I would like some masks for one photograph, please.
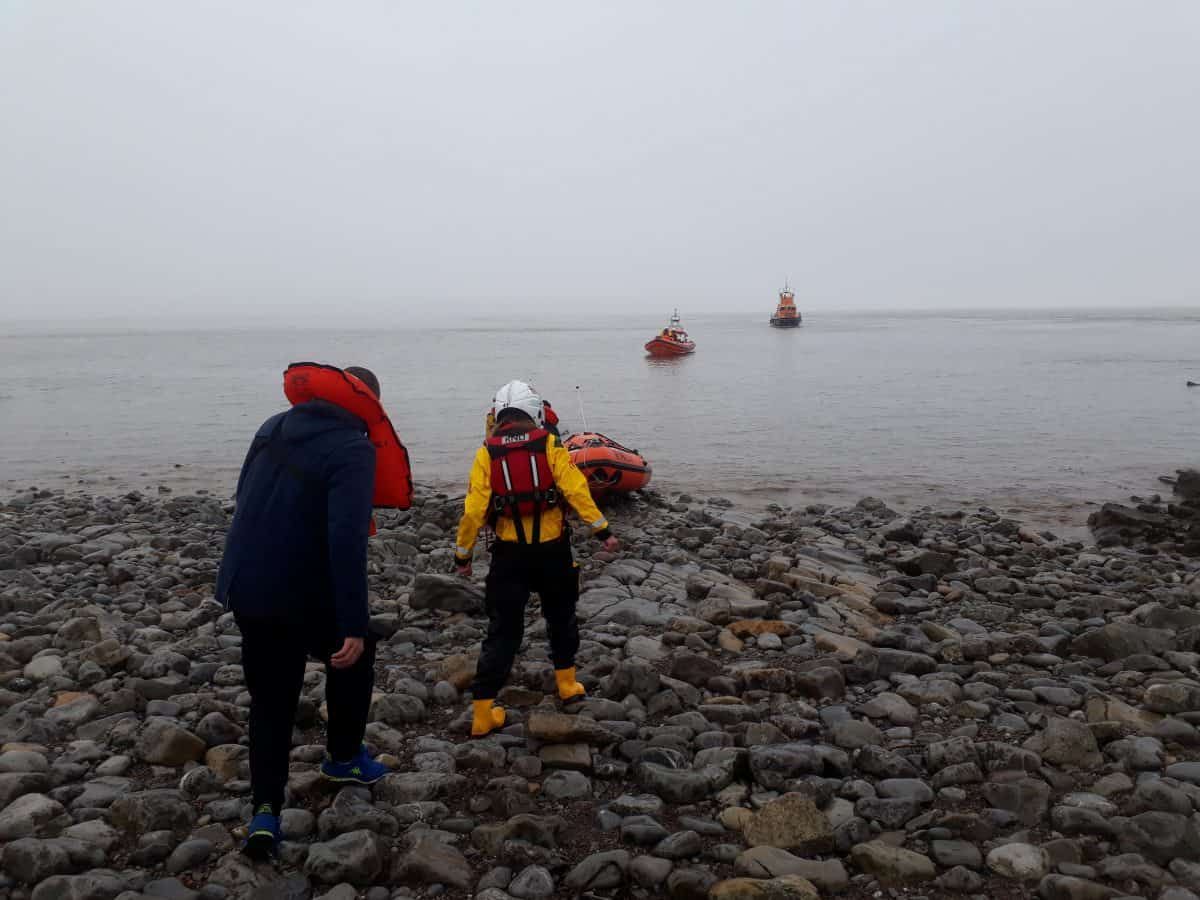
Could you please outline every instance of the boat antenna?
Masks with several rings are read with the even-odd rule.
[[[588,433],[590,430],[587,425],[582,394],[581,386],[576,385],[575,389],[576,389],[581,420],[583,424],[583,430]]]

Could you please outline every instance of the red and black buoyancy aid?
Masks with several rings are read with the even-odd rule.
[[[559,497],[547,456],[548,433],[544,428],[524,431],[501,427],[485,443],[491,462],[490,482],[492,497],[489,521],[492,526],[502,516],[509,516],[513,520],[519,543],[540,544],[541,517],[545,510],[559,505]],[[524,530],[523,517],[532,518],[532,536],[528,541]]]

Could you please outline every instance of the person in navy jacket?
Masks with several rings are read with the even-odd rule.
[[[254,811],[245,852],[260,858],[277,852],[295,715],[303,684],[306,660],[311,656],[326,663],[327,756],[321,770],[324,777],[344,783],[371,784],[388,774],[388,768],[371,759],[362,743],[374,684],[375,638],[370,634],[366,565],[375,476],[375,449],[367,435],[365,422],[352,412],[325,400],[310,400],[268,419],[255,435],[238,479],[236,506],[217,580],[216,597],[233,612],[241,632],[243,673],[251,696],[249,753]],[[357,367],[345,369],[379,396],[379,382],[369,370]]]

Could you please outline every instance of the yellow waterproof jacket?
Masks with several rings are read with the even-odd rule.
[[[470,559],[479,531],[487,520],[491,505],[491,460],[486,446],[477,450],[469,478],[469,486],[456,539],[456,558],[462,562]],[[569,453],[552,434],[547,436],[546,455],[559,494],[595,533],[608,528],[608,522],[593,502],[585,477],[570,459]],[[540,543],[546,543],[559,539],[563,535],[565,509],[561,503],[542,512]],[[517,529],[511,517],[501,516],[495,525],[497,537],[500,541],[518,542]],[[533,516],[526,516],[521,518],[525,536],[533,535]]]

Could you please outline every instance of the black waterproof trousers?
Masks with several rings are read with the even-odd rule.
[[[506,541],[497,541],[493,544],[491,565],[485,583],[485,602],[489,620],[488,633],[484,640],[472,691],[475,700],[494,699],[509,677],[524,634],[525,610],[531,591],[538,594],[546,623],[554,669],[573,667],[580,643],[576,613],[579,589],[579,572],[573,558],[569,541],[561,539],[538,545],[524,545]]]
[[[268,802],[278,811],[283,805],[288,776],[293,727],[309,656],[326,663],[327,751],[334,761],[347,761],[356,755],[362,744],[373,691],[376,636],[369,635],[365,640],[363,653],[353,667],[337,670],[328,665],[330,656],[342,646],[333,628],[307,629],[274,620],[237,616],[236,621],[242,633],[242,662],[245,681],[251,696],[249,757],[254,808]]]

